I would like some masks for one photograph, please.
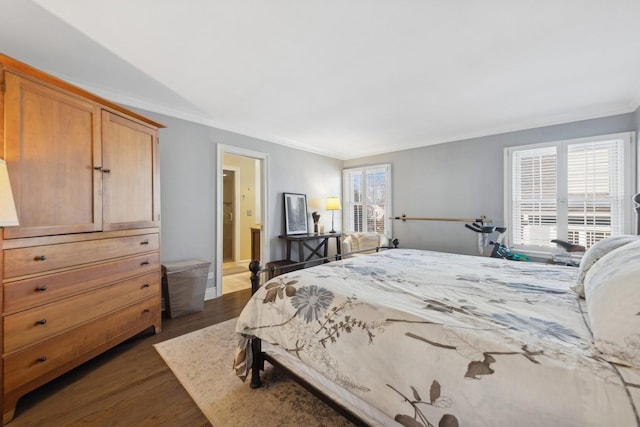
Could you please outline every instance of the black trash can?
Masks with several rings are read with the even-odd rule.
[[[174,318],[203,310],[205,292],[210,262],[202,259],[191,260],[167,263],[162,266],[162,282],[165,312],[170,318]]]

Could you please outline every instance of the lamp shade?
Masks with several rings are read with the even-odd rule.
[[[340,210],[341,206],[340,201],[338,197],[328,197],[326,201],[326,210]]]
[[[6,162],[0,159],[0,227],[7,226],[15,226],[19,225],[18,219],[13,198]]]

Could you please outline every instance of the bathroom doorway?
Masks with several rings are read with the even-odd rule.
[[[265,218],[266,155],[223,145],[219,150],[219,158],[218,211],[218,264],[223,268],[217,268],[217,296],[250,287],[248,265],[256,253],[263,254],[263,238]],[[258,229],[259,236],[255,236]]]
[[[237,177],[239,169],[226,166],[223,172],[223,263],[226,265],[236,262],[236,258],[235,249],[237,237],[235,232],[236,218],[236,194],[238,191],[238,186]]]

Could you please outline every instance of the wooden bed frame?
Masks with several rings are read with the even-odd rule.
[[[272,365],[281,369],[286,372],[295,381],[338,412],[357,426],[367,426],[368,424],[347,407],[332,399],[311,383],[302,377],[294,373],[286,366],[266,352],[262,351],[262,344],[260,338],[252,338],[251,343],[253,358],[252,370],[250,384],[250,388],[257,388],[261,387],[262,383],[259,372],[264,370],[264,362],[267,361]],[[255,294],[261,285],[261,274],[267,274],[267,278],[270,279],[280,274],[306,268],[308,263],[312,266],[331,261],[336,261],[354,254],[370,253],[372,249],[356,251],[345,254],[338,254],[331,256],[315,259],[308,261],[293,263],[287,263],[277,262],[273,263],[268,267],[263,269],[259,260],[253,260],[248,267],[251,272],[251,294]],[[392,239],[392,246],[374,247],[375,253],[381,250],[398,248],[399,243],[398,239]]]

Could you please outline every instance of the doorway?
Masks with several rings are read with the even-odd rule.
[[[256,253],[261,254],[261,259],[269,259],[262,235],[266,235],[266,183],[267,155],[231,146],[218,145],[217,190],[217,220],[216,257],[218,268],[216,268],[216,296],[251,287],[248,265]],[[260,235],[256,237],[256,229]]]
[[[236,202],[239,189],[238,184],[239,168],[225,165],[223,171],[223,264],[225,267],[236,263],[237,259],[235,248],[237,245],[238,236],[236,234],[237,214]],[[223,275],[229,273],[226,270]]]

